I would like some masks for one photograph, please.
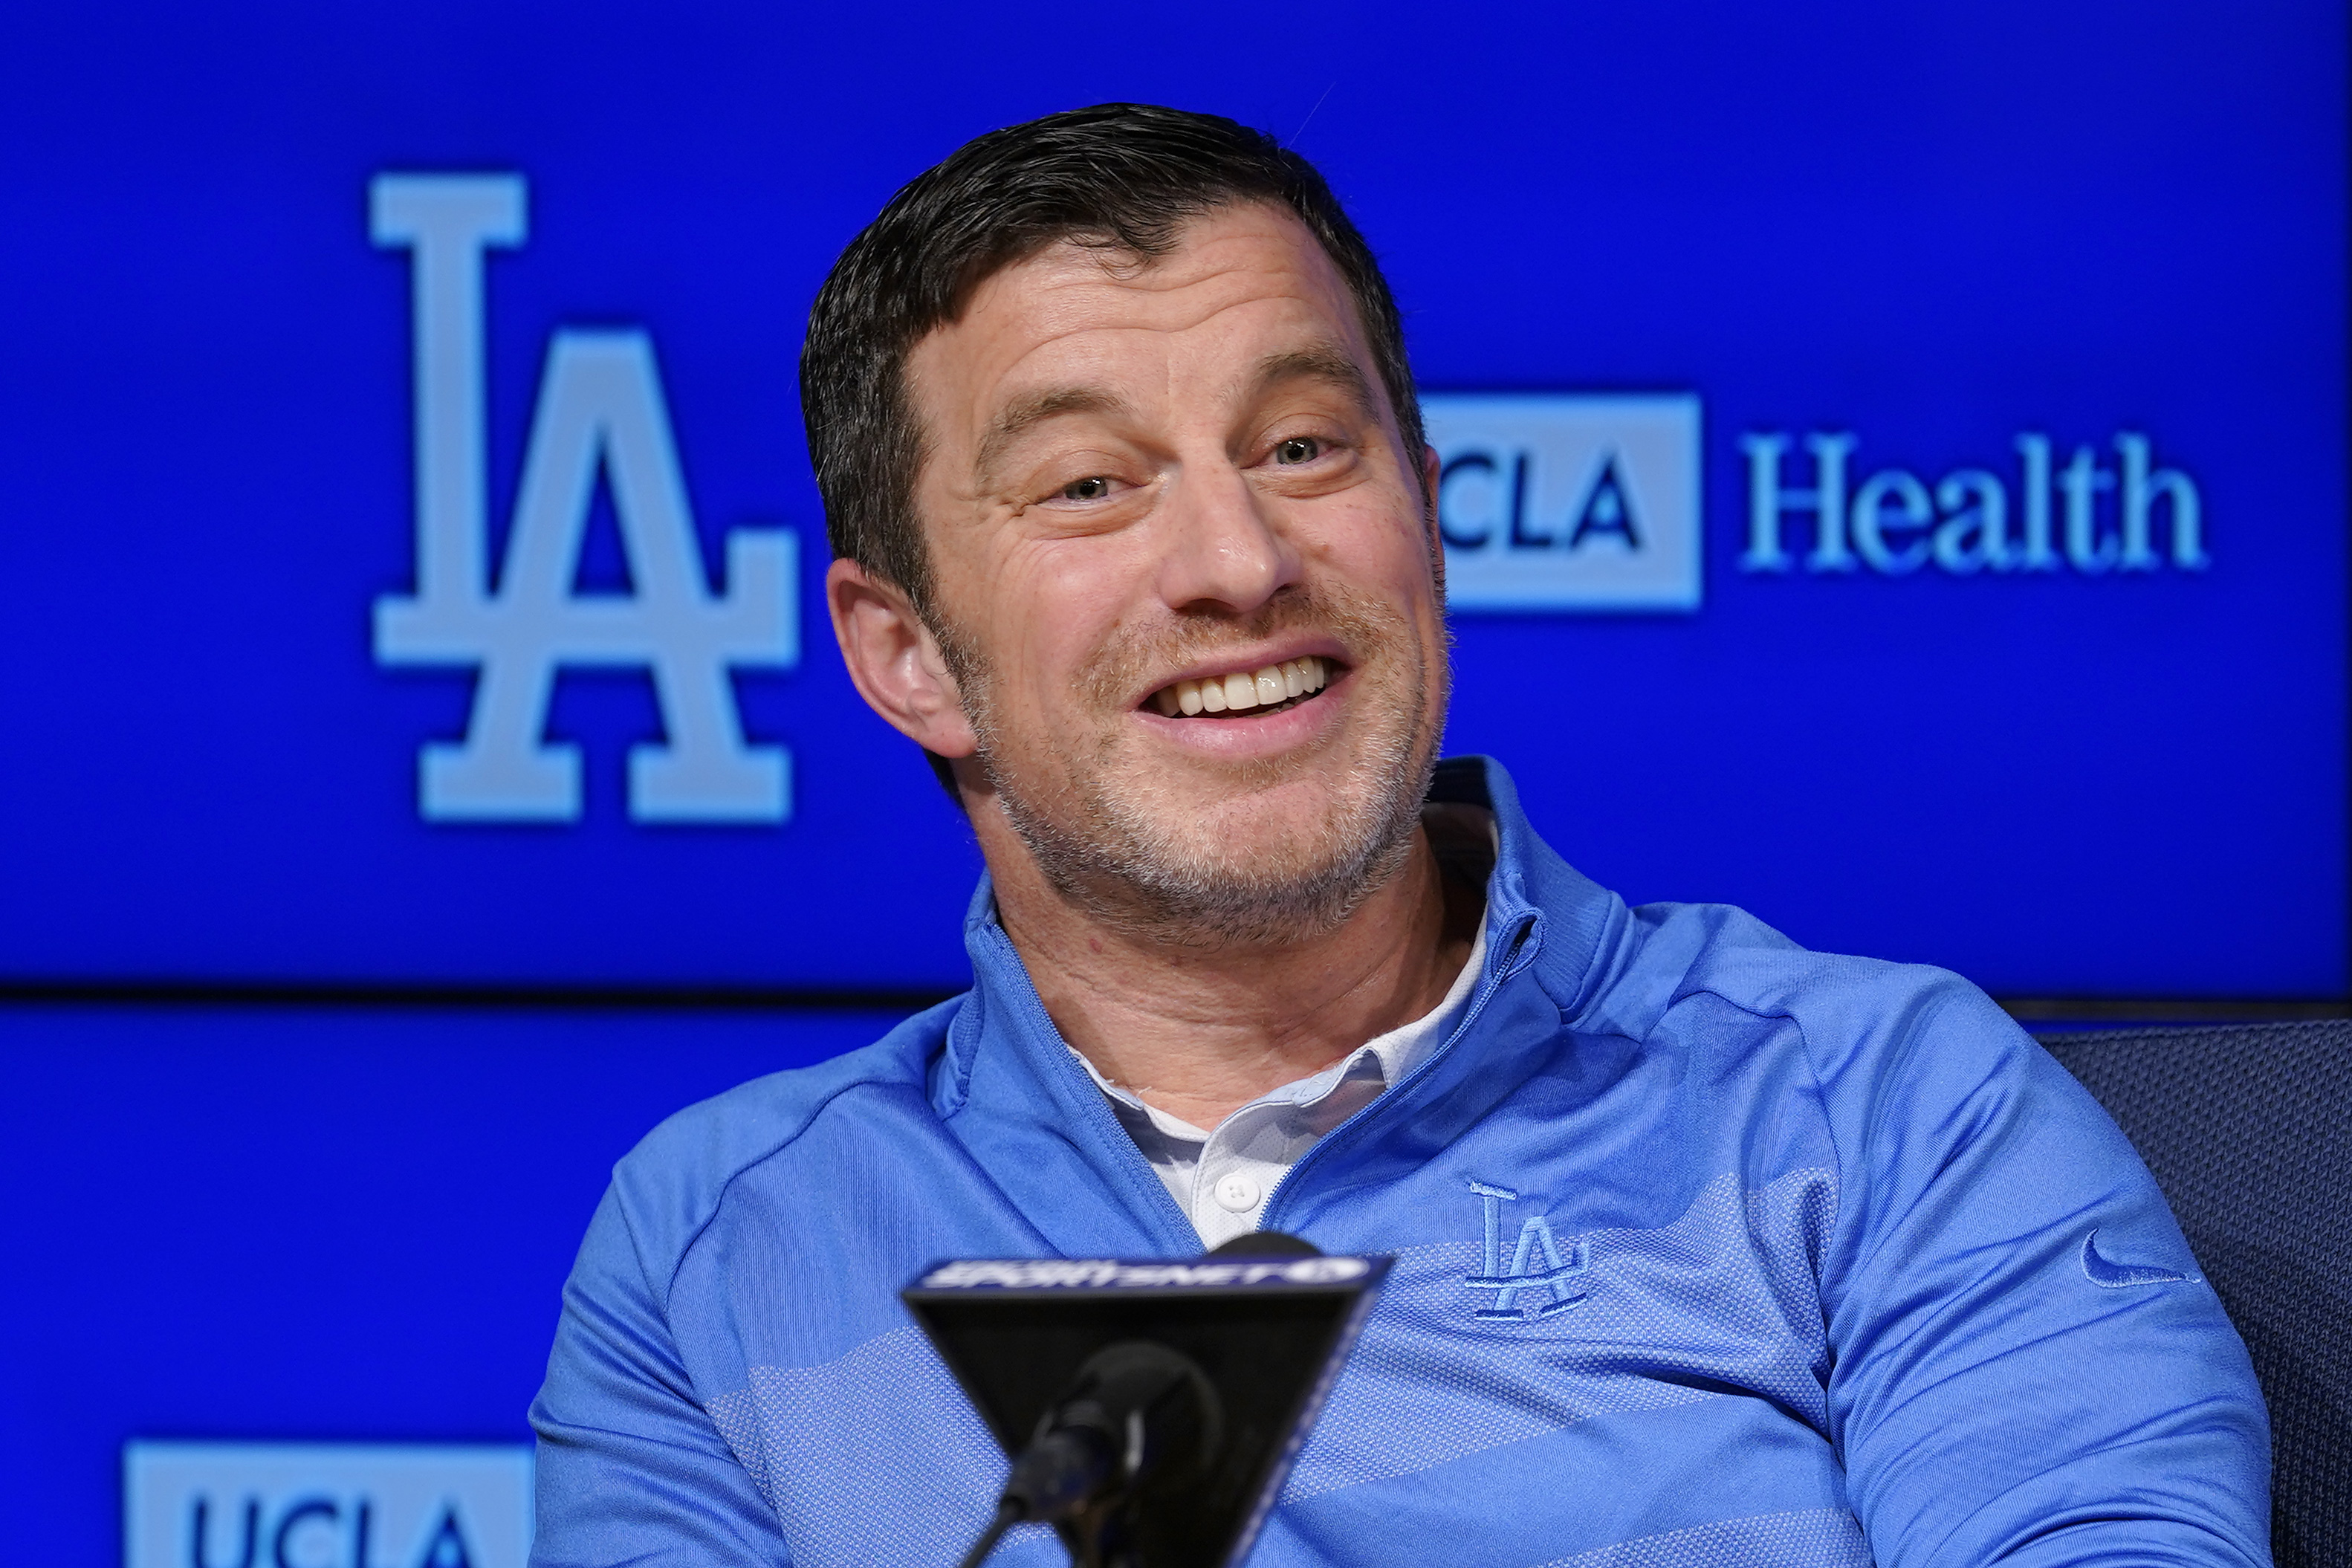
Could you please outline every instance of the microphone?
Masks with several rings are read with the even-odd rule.
[[[1015,1523],[1052,1523],[1079,1568],[1219,1568],[1245,1555],[1390,1264],[1388,1258],[1325,1258],[1297,1237],[1254,1232],[1194,1260],[970,1259],[936,1264],[901,1295],[1013,1461],[993,1517],[962,1562],[977,1568]]]
[[[1214,1389],[1199,1366],[1182,1353],[1153,1342],[1128,1340],[1097,1352],[1079,1370],[1071,1388],[1041,1419],[1035,1437],[1013,1464],[991,1526],[964,1559],[964,1568],[977,1568],[1012,1524],[1027,1521],[1069,1524],[1108,1559],[1122,1552],[1122,1513],[1150,1487],[1190,1480],[1207,1468],[1219,1448],[1223,1412]]]

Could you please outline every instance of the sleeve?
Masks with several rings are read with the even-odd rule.
[[[530,1411],[537,1436],[535,1536],[531,1568],[607,1568],[610,1564],[789,1566],[790,1559],[776,1515],[698,1400],[622,1205],[609,1190],[593,1221],[565,1291],[563,1308],[544,1384]]]
[[[1832,1363],[1829,1409],[1854,1508],[1882,1568],[2269,1563],[2268,1421],[2247,1355],[2142,1162],[2105,1112],[2045,1051],[1972,986],[1949,979],[1916,992],[1845,1036],[1853,1042],[1827,1058],[1808,1028],[1846,1177],[1822,1285]]]

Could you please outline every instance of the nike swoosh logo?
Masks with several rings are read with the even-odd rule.
[[[2081,1257],[2082,1272],[2095,1285],[2106,1289],[2121,1289],[2150,1285],[2188,1282],[2191,1277],[2174,1270],[2151,1265],[2116,1262],[2102,1255],[2095,1247],[2098,1232],[2095,1228],[2084,1238]]]

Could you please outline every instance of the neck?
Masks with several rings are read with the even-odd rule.
[[[1334,929],[1275,943],[1193,948],[1121,932],[1075,907],[1051,888],[1002,816],[988,810],[973,816],[993,880],[1000,919],[1060,1034],[1107,1078],[1154,1107],[1207,1129],[1264,1093],[1322,1069],[1381,1034],[1423,1016],[1443,1001],[1472,949],[1484,896],[1444,879],[1424,833],[1419,828],[1402,868]]]

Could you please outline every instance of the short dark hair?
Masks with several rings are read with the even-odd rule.
[[[1221,117],[1150,105],[1114,103],[1066,111],[982,135],[904,186],[844,251],[814,300],[801,363],[803,415],[834,552],[899,587],[937,630],[929,559],[912,502],[925,437],[906,387],[906,359],[923,336],[957,320],[978,287],[995,272],[1071,238],[1148,258],[1169,253],[1188,219],[1238,202],[1276,204],[1294,213],[1318,242],[1351,291],[1404,444],[1409,470],[1419,475],[1422,425],[1399,312],[1371,251],[1316,168],[1267,135]]]

